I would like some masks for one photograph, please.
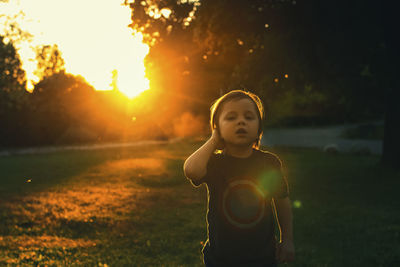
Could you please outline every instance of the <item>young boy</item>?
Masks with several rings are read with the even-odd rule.
[[[205,182],[208,190],[208,210],[207,214],[208,230],[208,239],[203,248],[204,262],[206,266],[275,266],[279,262],[288,262],[294,259],[294,250],[292,228],[292,215],[287,183],[281,169],[281,162],[277,156],[269,152],[259,150],[258,148],[262,133],[263,108],[260,99],[252,93],[240,90],[236,90],[228,93],[217,100],[211,108],[211,122],[212,137],[196,151],[185,161],[184,168],[185,175],[196,187]],[[273,206],[275,205],[281,233],[281,242],[275,241]],[[218,149],[220,153],[214,153]]]

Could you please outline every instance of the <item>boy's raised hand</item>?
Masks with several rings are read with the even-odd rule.
[[[216,149],[221,150],[225,147],[224,144],[224,142],[220,135],[218,130],[217,129],[213,129],[211,138],[209,139],[212,139],[216,145]]]

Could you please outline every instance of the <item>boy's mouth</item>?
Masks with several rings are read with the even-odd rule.
[[[247,132],[244,128],[240,128],[234,133],[239,134],[246,134]]]

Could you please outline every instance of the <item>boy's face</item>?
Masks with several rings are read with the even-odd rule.
[[[256,108],[254,103],[250,99],[244,98],[242,99],[235,99],[225,102],[221,108],[220,114],[218,118],[218,123],[221,136],[224,140],[226,144],[230,145],[241,146],[252,146],[258,137],[258,130],[260,126]]]

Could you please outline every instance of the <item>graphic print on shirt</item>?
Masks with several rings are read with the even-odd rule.
[[[242,178],[244,179],[236,179],[229,182],[223,194],[222,203],[223,213],[228,222],[233,225],[240,228],[249,228],[253,227],[263,219],[265,212],[265,191],[261,190],[257,184],[257,183],[251,180]]]

